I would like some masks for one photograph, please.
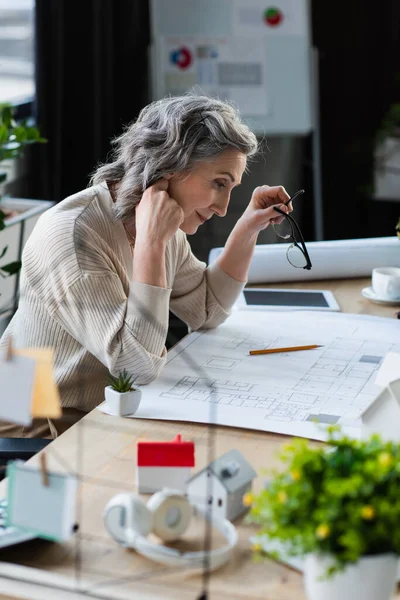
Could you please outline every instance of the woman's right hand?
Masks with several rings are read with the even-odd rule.
[[[166,245],[179,228],[184,219],[184,213],[182,209],[174,199],[168,195],[168,191],[169,179],[166,177],[160,179],[155,183],[146,189],[140,201],[135,210],[135,214],[136,244],[142,242],[146,244],[159,244]]]

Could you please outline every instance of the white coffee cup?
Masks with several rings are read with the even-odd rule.
[[[396,300],[400,300],[400,268],[396,267],[380,267],[372,269],[372,287],[375,294],[378,299],[391,301]]]

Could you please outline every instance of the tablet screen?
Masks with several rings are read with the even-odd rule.
[[[312,292],[280,291],[274,291],[266,289],[261,291],[255,290],[243,290],[247,305],[281,306],[306,307],[326,308],[330,307],[323,293],[319,292]]]

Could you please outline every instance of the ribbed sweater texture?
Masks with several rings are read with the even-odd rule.
[[[0,351],[4,351],[10,334],[16,348],[51,347],[55,352],[54,376],[59,389],[63,406],[89,411],[103,401],[108,372],[116,376],[125,368],[134,375],[136,384],[148,384],[159,375],[166,361],[166,340],[170,310],[188,325],[190,330],[216,327],[229,316],[231,308],[245,284],[230,277],[215,263],[208,266],[194,256],[185,234],[180,229],[168,243],[166,253],[167,289],[132,281],[133,256],[123,225],[114,219],[112,198],[104,182],[69,197],[45,212],[39,219],[24,248],[20,284],[20,297],[18,309],[0,340]]]

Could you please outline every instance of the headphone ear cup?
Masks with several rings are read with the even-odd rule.
[[[173,541],[179,538],[185,532],[189,525],[193,513],[193,509],[187,498],[178,491],[165,488],[161,491],[157,492],[148,500],[147,505],[153,516],[153,532],[164,541]]]
[[[145,537],[152,531],[153,525],[153,515],[139,496],[131,493],[120,493],[113,497],[106,506],[103,515],[106,528],[113,538],[122,543],[127,543],[130,547],[134,538],[139,535]]]

